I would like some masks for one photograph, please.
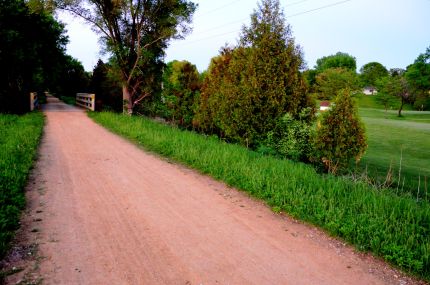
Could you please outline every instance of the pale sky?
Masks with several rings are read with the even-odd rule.
[[[424,52],[430,44],[430,0],[281,0],[281,4],[288,22],[291,26],[296,43],[303,47],[305,59],[309,68],[313,67],[317,59],[340,51],[349,53],[357,59],[357,65],[358,69],[363,65],[374,60],[381,63],[388,68],[403,68],[412,63],[419,54]],[[195,0],[199,5],[193,20],[193,32],[182,41],[172,41],[166,52],[165,62],[173,60],[187,60],[196,65],[200,72],[208,67],[211,58],[217,55],[219,50],[225,43],[236,44],[242,25],[249,23],[250,15],[257,6],[257,0]],[[67,48],[69,54],[81,61],[87,71],[91,71],[101,56],[98,41],[98,36],[84,22],[61,13],[57,16],[62,22],[66,23],[70,42]]]

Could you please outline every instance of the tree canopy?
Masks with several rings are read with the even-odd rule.
[[[363,86],[371,86],[375,87],[376,85],[378,80],[389,75],[389,73],[387,69],[381,64],[377,62],[370,62],[361,67],[360,72],[360,79]]]
[[[197,100],[200,92],[201,85],[200,76],[197,70],[196,66],[187,61],[175,61],[169,62],[165,68],[163,75],[163,90],[162,94],[169,110],[169,119],[183,127],[189,128],[192,126],[192,122],[197,104]]]
[[[344,89],[354,90],[358,89],[358,79],[356,73],[350,70],[342,68],[329,68],[324,71],[316,76],[316,89],[319,99],[330,100],[336,97],[339,92]]]
[[[122,0],[57,0],[58,7],[71,12],[83,18],[93,26],[99,33],[107,51],[113,55],[112,62],[120,75],[123,89],[123,98],[125,102],[125,109],[128,113],[132,113],[135,106],[144,99],[152,95],[155,91],[160,89],[164,51],[167,47],[169,40],[183,38],[190,30],[190,24],[196,5],[187,0],[173,0],[169,1],[143,0],[130,1]]]
[[[29,105],[28,100],[28,92],[49,90],[57,92],[60,85],[60,81],[65,79],[66,70],[68,66],[64,64],[69,59],[65,54],[65,47],[68,40],[64,32],[64,26],[55,20],[52,15],[43,10],[32,11],[24,0],[10,0],[8,1],[0,1],[0,64],[3,68],[0,80],[0,111],[7,112],[22,112],[27,111]]]
[[[330,68],[343,68],[351,71],[356,72],[356,61],[355,57],[352,56],[347,53],[339,52],[338,52],[334,55],[326,56],[321,58],[317,60],[315,68],[316,69],[318,73]]]

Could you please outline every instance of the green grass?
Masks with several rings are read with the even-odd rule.
[[[43,113],[37,112],[33,112],[22,116],[0,114],[0,208],[0,257],[4,256],[8,248],[9,243],[19,225],[20,212],[25,205],[24,187],[26,183],[29,172],[33,164],[36,152],[42,132],[44,121]]]
[[[92,112],[88,114],[98,123],[138,144],[146,149],[187,165],[265,201],[274,209],[285,211],[294,217],[322,227],[334,236],[338,236],[353,244],[360,250],[371,251],[396,265],[430,281],[430,204],[422,201],[418,203],[413,199],[406,197],[399,197],[389,191],[374,189],[363,183],[355,183],[344,178],[320,175],[310,166],[259,154],[237,145],[228,144],[212,137],[208,137],[157,123],[141,117],[131,117],[110,113],[100,113]]]
[[[380,96],[378,95],[366,95],[359,93],[361,94],[358,94],[354,95],[355,101],[356,101],[359,108],[366,108],[381,109],[385,109],[384,105],[379,100]],[[389,99],[388,106],[388,110],[397,111],[400,105],[400,99],[395,97],[390,97]],[[405,104],[403,107],[404,110],[412,110],[412,106],[409,104]]]
[[[414,197],[419,197],[430,201],[430,195],[429,191],[430,181],[430,112],[410,111],[405,111],[403,117],[399,118],[394,110],[387,113],[383,110],[373,109],[360,109],[360,114],[366,126],[369,146],[360,164],[360,171],[364,171],[366,167],[368,176],[378,182],[383,183],[391,166],[392,176],[393,174],[392,185],[393,191],[400,193],[405,193]],[[399,182],[399,175],[400,159],[402,159],[401,164],[401,177]]]

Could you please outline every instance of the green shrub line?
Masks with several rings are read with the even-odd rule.
[[[21,211],[25,205],[25,195],[24,190],[31,167],[32,168],[44,123],[44,115],[40,112],[35,112],[20,116],[16,115],[0,114],[0,213],[0,258],[2,258],[8,250],[10,241],[14,235],[15,230],[19,227],[19,222]]]
[[[142,117],[132,117],[106,112],[101,113],[89,113],[90,117],[110,130],[127,138],[146,149],[187,165],[263,200],[273,209],[284,211],[293,217],[321,227],[333,236],[337,236],[356,246],[357,250],[370,251],[397,266],[424,279],[430,280],[430,204],[422,201],[418,203],[412,199],[398,196],[386,190],[376,190],[362,183],[355,183],[344,178],[318,174],[312,167],[306,165],[259,154],[237,145],[228,144],[215,138],[201,135],[161,124]]]

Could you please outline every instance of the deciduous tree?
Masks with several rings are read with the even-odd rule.
[[[386,77],[381,80],[380,79],[381,90],[380,92],[387,94],[390,96],[397,97],[400,99],[400,103],[398,113],[398,117],[400,117],[403,115],[401,113],[404,105],[408,99],[410,95],[409,85],[407,81],[404,76],[389,76],[391,77]]]
[[[330,68],[316,76],[316,90],[318,94],[318,99],[330,100],[335,97],[336,97],[339,91],[344,89],[355,90],[359,88],[358,79],[356,73],[350,70],[342,68]]]
[[[192,16],[196,8],[195,4],[187,0],[136,0],[132,1],[122,0],[57,0],[59,8],[69,11],[85,19],[96,31],[100,32],[106,50],[113,55],[113,61],[121,76],[123,97],[126,113],[131,114],[135,106],[144,99],[152,94],[154,89],[159,88],[161,79],[162,59],[169,40],[183,38],[190,30],[190,24]]]
[[[381,64],[377,62],[372,62],[365,64],[360,70],[360,79],[363,87],[364,86],[370,86],[374,87],[377,85],[377,81],[382,78],[388,76],[389,74],[388,70]]]
[[[201,86],[200,76],[197,70],[196,66],[187,61],[172,61],[167,64],[163,76],[163,97],[171,113],[171,120],[183,127],[188,128],[192,127],[192,122],[194,115]]]
[[[430,47],[428,47],[425,53],[419,55],[414,63],[407,67],[407,69],[405,73],[405,77],[409,84],[411,93],[413,94],[415,103],[414,106],[418,109],[422,110],[430,108]]]
[[[317,60],[315,68],[316,69],[318,73],[322,72],[327,69],[334,68],[343,68],[351,71],[356,72],[356,61],[355,57],[352,56],[347,53],[339,52],[338,52],[334,55],[326,56],[321,58]]]

